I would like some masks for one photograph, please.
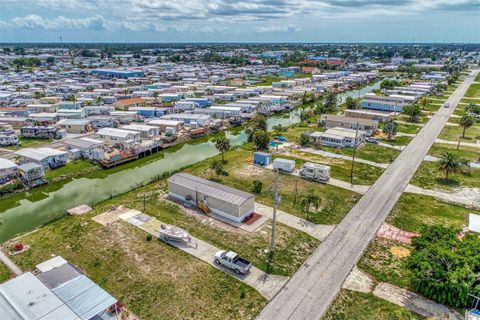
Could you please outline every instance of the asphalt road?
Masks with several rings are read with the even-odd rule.
[[[474,78],[478,71],[474,71],[473,75],[468,76],[449,98],[450,108],[441,108],[421,130],[418,134],[352,209],[348,214],[297,272],[277,295],[264,309],[259,316],[258,320],[305,319],[319,319],[324,315],[339,292],[342,284],[353,267],[358,261],[377,231],[392,209],[406,187],[433,143]]]

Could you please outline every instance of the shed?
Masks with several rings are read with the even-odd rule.
[[[272,162],[272,158],[271,154],[263,152],[254,152],[253,155],[253,160],[254,164],[263,166],[267,166]]]
[[[473,232],[480,233],[480,215],[479,215],[471,213],[469,215],[469,220],[468,231]]]
[[[236,222],[242,222],[254,212],[255,197],[253,194],[238,190],[227,186],[185,173],[178,173],[168,178],[168,185],[169,195],[174,198],[197,206],[201,203],[206,206],[212,212],[220,216]]]

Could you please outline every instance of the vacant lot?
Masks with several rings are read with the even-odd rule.
[[[475,84],[474,82],[468,89],[464,96],[464,97],[469,98],[480,98],[480,84]]]
[[[421,128],[420,126],[412,124],[400,123],[398,123],[397,131],[400,132],[410,134],[416,134]]]
[[[480,150],[479,148],[463,146],[461,145],[459,151],[455,145],[450,145],[444,144],[434,143],[429,152],[429,154],[433,156],[440,157],[446,152],[452,152],[456,153],[460,156],[468,159],[471,161],[477,161],[480,157]]]
[[[439,224],[447,226],[452,226],[459,227],[467,222],[468,213],[476,211],[455,205],[446,203],[429,196],[407,193],[403,193],[399,200],[394,207],[391,213],[386,221],[401,229],[414,232],[419,232],[423,226]]]
[[[411,181],[412,184],[423,188],[434,189],[439,189],[450,190],[457,187],[480,187],[480,169],[476,168],[469,168],[463,169],[463,172],[455,173],[450,173],[448,180],[446,180],[444,171],[439,169],[439,164],[435,162],[431,162],[423,161]]]
[[[379,163],[388,163],[392,162],[399,155],[400,151],[390,148],[372,144],[368,143],[365,143],[357,149],[356,153],[356,157],[363,159],[368,160]],[[347,148],[339,149],[328,147],[322,147],[321,149],[331,152],[345,155],[352,156],[353,152],[353,148]]]
[[[21,148],[28,148],[37,147],[41,145],[50,143],[53,140],[47,139],[46,139],[24,138],[19,136],[18,138],[19,140],[19,146],[15,146],[5,147],[7,149],[13,150],[17,150]]]
[[[372,294],[361,293],[343,289],[341,291],[325,316],[325,320],[347,320],[351,319],[360,320],[404,320],[425,319],[425,318],[396,305],[376,297]]]
[[[372,276],[378,281],[391,283],[404,288],[409,288],[410,284],[410,275],[404,263],[405,257],[410,251],[410,247],[397,242],[376,237],[369,245],[365,253],[359,262],[358,266]]]
[[[382,142],[392,145],[397,146],[404,146],[410,143],[410,142],[413,138],[414,137],[406,136],[397,136],[391,139],[383,139]]]
[[[319,210],[314,210],[308,215],[308,219],[313,222],[323,224],[335,224],[341,221],[360,197],[360,195],[347,190],[332,186],[309,181],[289,174],[281,174],[280,193],[282,198],[279,209],[303,218],[307,218],[307,214],[300,206],[300,202],[302,197],[307,194],[309,190],[313,190],[322,200]],[[219,182],[241,190],[251,192],[253,181],[257,180],[263,182],[263,188],[261,193],[257,195],[256,200],[267,205],[273,206],[273,195],[272,190],[274,183],[275,173],[270,170],[252,165],[250,161],[252,157],[252,150],[238,149],[225,153],[225,158],[228,162],[224,169],[228,172],[228,176],[218,176]],[[220,155],[193,165],[184,171],[208,179],[215,179],[217,178],[212,171],[208,169],[210,163],[215,159],[220,160]]]
[[[458,141],[462,136],[463,131],[463,127],[459,126],[445,126],[438,137],[440,139],[448,140],[453,141]],[[477,124],[465,130],[465,137],[462,138],[462,140],[466,140],[470,142],[474,142],[478,139],[480,139],[480,125]]]
[[[68,217],[53,223],[35,233],[23,237],[21,241],[32,246],[27,252],[13,257],[16,263],[24,270],[32,270],[35,265],[55,255],[60,255],[75,264],[91,278],[121,301],[133,312],[143,319],[235,319],[239,317],[253,319],[265,304],[264,298],[253,289],[205,263],[181,251],[159,241],[146,241],[144,232],[119,220],[108,228],[90,220],[89,215],[80,217]]]

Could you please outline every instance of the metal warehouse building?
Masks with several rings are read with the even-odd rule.
[[[214,213],[220,216],[237,222],[241,222],[254,212],[255,195],[245,192],[185,173],[179,173],[172,176],[168,179],[168,184],[169,196],[198,206],[200,202],[205,205]]]

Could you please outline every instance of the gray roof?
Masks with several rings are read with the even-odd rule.
[[[82,274],[74,266],[68,263],[62,265],[50,270],[37,275],[37,277],[44,285],[50,289],[57,287],[62,284],[77,277]]]
[[[83,320],[88,320],[100,313],[117,302],[117,300],[90,279],[84,275],[81,275],[53,289],[52,290],[60,300],[61,300]]]
[[[198,177],[185,173],[177,173],[169,178],[167,182],[176,184],[189,189],[195,190],[211,197],[219,199],[230,203],[236,205],[240,205],[249,199],[255,196],[253,194],[242,191],[211,181]]]
[[[21,275],[0,285],[0,314],[2,320],[56,320],[60,319],[65,320],[79,320],[80,318],[40,281],[31,273],[29,272]]]

